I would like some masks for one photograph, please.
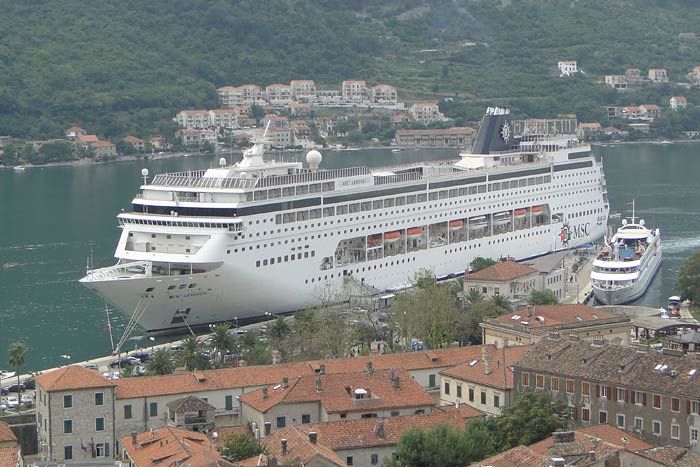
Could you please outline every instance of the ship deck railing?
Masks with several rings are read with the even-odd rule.
[[[146,267],[149,263],[149,261],[138,261],[132,262],[118,264],[111,266],[87,271],[87,277],[93,280],[106,280],[120,278],[120,277],[127,278],[137,276],[142,276],[146,274]]]

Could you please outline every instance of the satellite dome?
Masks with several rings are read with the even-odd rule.
[[[226,164],[226,159],[223,157],[222,156],[219,160],[219,165],[220,167],[224,167]]]
[[[147,168],[143,168],[141,172],[141,176],[144,177],[148,177],[149,173],[148,169]]]
[[[240,172],[240,178],[243,179],[248,179],[249,177],[249,176],[248,172]]]
[[[310,150],[306,155],[306,161],[311,168],[316,170],[322,161],[322,156],[320,152],[316,150]]]

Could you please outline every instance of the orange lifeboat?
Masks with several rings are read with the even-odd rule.
[[[374,235],[368,236],[367,239],[368,246],[373,247],[378,245],[381,244],[382,236],[381,234],[376,234]]]
[[[393,242],[398,240],[401,236],[401,232],[399,231],[390,231],[392,232],[387,232],[384,234],[384,238],[385,242]]]
[[[461,229],[464,225],[464,221],[462,220],[454,220],[449,222],[448,227],[449,225],[449,230],[453,231]]]
[[[514,216],[519,219],[525,217],[527,214],[527,209],[525,208],[522,208],[514,210]]]
[[[538,214],[539,214],[544,212],[544,207],[543,205],[540,205],[532,207],[532,212]]]
[[[420,237],[423,231],[422,227],[413,227],[407,229],[407,236],[410,238],[415,238]]]

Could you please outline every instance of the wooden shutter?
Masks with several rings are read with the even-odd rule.
[[[596,384],[596,397],[599,398],[600,396],[600,385]]]
[[[645,391],[643,394],[643,406],[646,406],[647,404],[647,394]]]
[[[573,407],[573,413],[572,411],[573,420],[578,420],[578,407]]]
[[[691,412],[691,401],[689,400],[687,400],[687,414],[690,414]]]
[[[629,390],[625,390],[625,402],[628,403],[630,402],[630,392]]]

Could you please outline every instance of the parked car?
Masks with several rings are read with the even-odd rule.
[[[97,364],[93,363],[87,363],[83,365],[84,368],[93,370],[98,371],[99,369]]]
[[[137,351],[133,353],[129,356],[138,359],[140,363],[142,363],[146,361],[150,358],[150,354],[148,352],[144,351]]]
[[[25,388],[24,384],[20,383],[21,384],[14,384],[8,387],[9,392],[22,392],[26,389]]]
[[[127,366],[134,366],[140,364],[140,360],[136,358],[128,356],[129,357],[124,357],[120,359],[115,360],[109,363],[109,368],[115,368]]]
[[[184,346],[180,344],[175,344],[170,346],[170,350],[174,352],[177,352],[184,351]]]
[[[27,379],[21,384],[23,384],[25,389],[29,389],[32,390],[36,389],[36,385],[35,381],[33,377]]]
[[[0,395],[3,396],[7,396],[9,394],[9,390],[7,388],[3,387],[1,388],[0,389]]]
[[[8,408],[13,409],[11,408],[16,408],[19,406],[19,402],[16,396],[9,396],[7,399],[6,403]]]
[[[23,393],[20,399],[20,403],[25,406],[29,406],[33,405],[33,401],[32,397],[29,394]]]
[[[0,414],[2,414],[8,407],[5,401],[0,401]]]

